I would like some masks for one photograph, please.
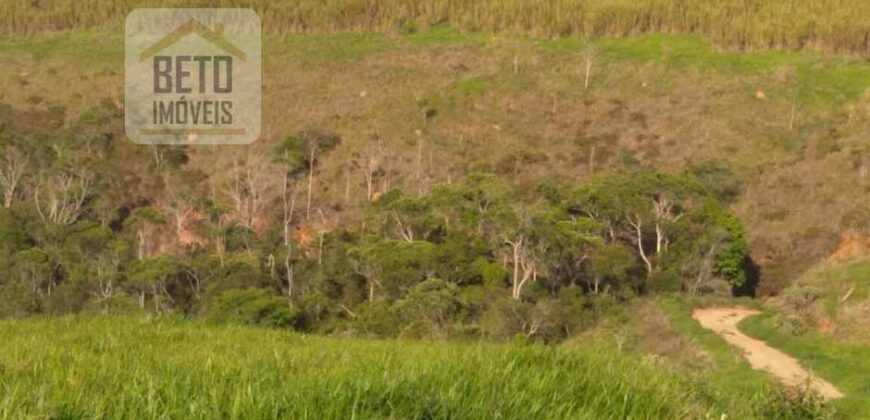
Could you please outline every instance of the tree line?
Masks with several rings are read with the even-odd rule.
[[[151,312],[183,314],[217,321],[285,327],[317,332],[436,337],[460,336],[525,337],[553,341],[584,329],[633,296],[661,292],[729,293],[747,283],[749,260],[742,224],[716,197],[689,175],[640,172],[601,175],[574,186],[545,181],[530,189],[517,189],[506,177],[476,172],[413,194],[395,188],[377,196],[368,188],[362,214],[339,220],[336,211],[317,199],[312,187],[320,162],[344,140],[327,130],[304,130],[266,148],[214,153],[212,171],[192,162],[192,151],[184,147],[141,147],[122,139],[123,112],[108,100],[70,124],[52,123],[52,111],[34,118],[0,107],[0,184],[4,200],[0,215],[0,315]]]

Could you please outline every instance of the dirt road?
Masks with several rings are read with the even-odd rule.
[[[744,308],[708,308],[695,310],[692,317],[706,328],[714,331],[731,344],[741,349],[753,368],[766,370],[782,382],[791,386],[803,386],[811,380],[811,386],[825,398],[830,399],[842,397],[843,393],[828,382],[809,373],[792,357],[776,349],[769,346],[764,342],[747,336],[740,332],[737,327],[738,322],[744,318],[760,312]]]

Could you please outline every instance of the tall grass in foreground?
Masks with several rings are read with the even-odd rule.
[[[65,318],[52,320],[0,321],[0,418],[412,418],[629,418],[638,419],[717,418],[794,418],[794,406],[787,401],[763,397],[764,389],[750,395],[739,389],[720,389],[702,378],[682,379],[667,368],[611,352],[588,350],[571,351],[542,346],[353,340],[304,336],[277,331],[207,326],[183,321],[127,318]]]
[[[104,26],[119,29],[128,11],[141,7],[252,7],[261,15],[265,32],[283,34],[310,31],[412,31],[418,27],[447,22],[463,30],[508,31],[543,36],[621,36],[651,32],[698,33],[721,45],[743,48],[813,48],[839,52],[862,53],[870,50],[870,2],[863,0],[799,0],[781,1],[759,0],[502,0],[274,0],[54,0],[50,1],[4,0],[0,5],[0,33],[21,34],[44,31]]]

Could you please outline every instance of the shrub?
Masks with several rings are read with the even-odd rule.
[[[294,327],[299,316],[299,312],[290,302],[263,289],[247,288],[226,291],[216,298],[208,311],[207,321],[215,323],[260,326],[278,328],[285,328]]]
[[[796,286],[785,291],[781,298],[776,301],[775,306],[780,312],[779,320],[780,326],[792,334],[801,334],[817,325],[821,315],[821,311],[817,301],[821,298],[823,293],[821,289],[811,286]]]
[[[393,305],[392,309],[406,325],[402,331],[403,335],[415,337],[427,336],[433,338],[446,336],[450,326],[460,311],[461,307],[458,287],[440,279],[428,279],[415,286],[405,298],[398,301]]]
[[[518,334],[527,334],[526,327],[530,305],[524,302],[510,298],[509,296],[499,296],[494,299],[486,308],[483,313],[481,321],[482,332],[487,335],[494,338],[503,339],[508,339]]]
[[[765,418],[774,419],[812,419],[816,420],[837,418],[836,414],[833,408],[825,405],[822,397],[807,387],[793,387],[781,389],[777,388],[767,395],[763,405]]]

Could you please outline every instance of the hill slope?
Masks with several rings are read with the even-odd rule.
[[[303,128],[328,129],[344,137],[342,145],[319,160],[314,185],[314,206],[323,212],[328,225],[358,220],[368,198],[398,187],[412,194],[427,192],[433,184],[457,179],[471,172],[495,172],[523,189],[549,179],[568,185],[604,172],[629,172],[645,169],[695,174],[726,201],[746,224],[753,257],[762,266],[763,293],[774,293],[803,270],[832,253],[842,231],[866,228],[862,217],[870,190],[870,152],[863,141],[870,132],[870,72],[865,61],[808,53],[718,51],[694,37],[655,35],[624,39],[604,39],[588,44],[574,40],[551,40],[464,34],[443,25],[405,36],[368,33],[311,34],[269,37],[265,44],[263,138],[245,154],[257,154]],[[11,106],[8,126],[49,119],[60,111],[70,125],[105,99],[122,104],[122,39],[102,32],[78,31],[2,42],[0,59],[10,71],[0,74],[1,101]],[[239,156],[236,150],[200,148],[191,152],[191,165],[213,175]],[[368,188],[364,177],[373,169],[372,187]],[[119,126],[106,128],[121,136]]]

